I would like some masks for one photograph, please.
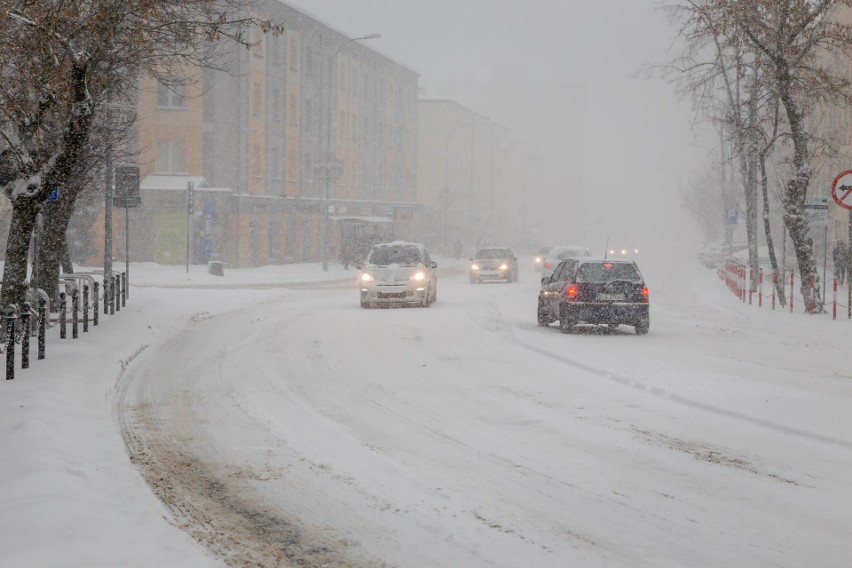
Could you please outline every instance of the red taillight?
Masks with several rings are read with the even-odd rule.
[[[574,285],[570,285],[565,289],[565,293],[569,300],[576,300],[577,294],[577,289]]]
[[[643,302],[647,302],[649,298],[649,291],[647,287],[643,287],[642,292],[642,300]]]
[[[545,268],[550,269],[551,269],[552,266],[550,262],[546,262],[544,265]]]

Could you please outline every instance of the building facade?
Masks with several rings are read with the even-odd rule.
[[[511,244],[516,241],[520,222],[520,199],[523,193],[520,179],[523,166],[518,161],[523,154],[517,141],[510,139],[508,129],[494,121],[454,101],[445,99],[421,99],[418,104],[418,201],[421,205],[420,231],[425,241],[446,254],[456,253],[460,246],[464,255],[473,254],[475,248],[484,244]]]
[[[130,211],[131,260],[186,263],[186,239],[175,238],[181,232],[190,234],[190,263],[219,259],[234,267],[338,259],[342,240],[357,238],[361,248],[380,238],[416,238],[417,73],[284,3],[269,2],[264,17],[286,24],[283,34],[255,32],[251,39],[255,47],[221,49],[221,70],[205,69],[162,81],[144,80],[140,83],[136,129],[143,206]],[[115,212],[114,258],[123,258],[123,213]],[[186,213],[186,186],[191,180],[196,188],[192,213]],[[94,251],[93,260],[103,254]]]

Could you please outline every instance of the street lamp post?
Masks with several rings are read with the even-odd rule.
[[[333,54],[330,60],[328,75],[327,98],[328,120],[326,136],[326,162],[322,168],[322,173],[325,183],[323,203],[323,240],[322,263],[323,271],[328,272],[329,240],[330,229],[329,208],[330,186],[333,175],[332,171],[336,162],[336,151],[333,159],[332,144],[332,125],[336,115],[332,107],[333,85],[333,76],[335,68],[335,60],[344,47],[356,41],[375,39],[382,37],[380,34],[374,33],[350,39],[341,44]]]

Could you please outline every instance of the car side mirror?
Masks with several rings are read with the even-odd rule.
[[[541,284],[548,284],[551,282],[551,278],[549,277],[543,277],[541,280]]]
[[[438,266],[437,262],[433,261],[430,265],[433,269],[437,268]]]
[[[354,265],[356,269],[360,270],[363,268],[363,264],[360,262],[356,262]]]

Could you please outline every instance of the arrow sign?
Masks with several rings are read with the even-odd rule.
[[[834,180],[832,186],[832,197],[837,204],[844,208],[852,210],[852,170],[845,170],[838,175]]]

